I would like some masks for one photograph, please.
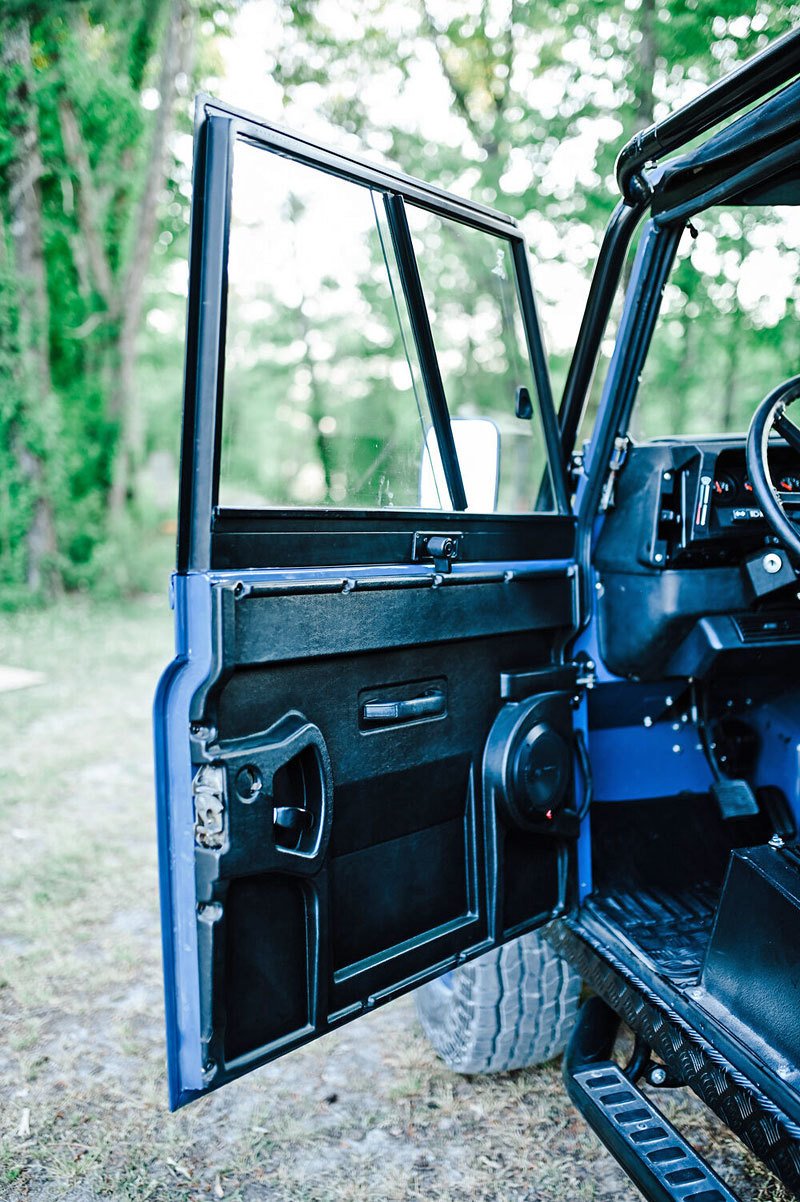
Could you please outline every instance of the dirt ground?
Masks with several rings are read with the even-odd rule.
[[[4,749],[3,853],[0,871],[0,1196],[4,1201],[225,1199],[326,1202],[362,1199],[611,1200],[627,1202],[639,1197],[566,1100],[557,1064],[489,1079],[455,1077],[438,1062],[420,1034],[411,998],[404,998],[172,1116],[166,1104],[149,705],[158,673],[171,655],[171,615],[161,597],[114,607],[70,600],[49,611],[0,618],[0,662],[44,673],[43,684],[0,694]],[[779,1201],[789,1196],[698,1101],[678,1095],[667,1104],[670,1113],[745,1199]]]

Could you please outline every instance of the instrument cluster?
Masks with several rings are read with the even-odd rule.
[[[741,502],[746,504],[754,501],[752,485],[746,473],[736,474],[728,470],[720,471],[718,467],[712,486],[712,497],[717,506],[729,506]],[[778,470],[777,474],[773,471],[773,481],[778,492],[789,496],[796,495],[800,500],[800,475],[791,472]]]
[[[747,472],[745,449],[728,447],[720,451],[713,466],[708,509],[717,516],[712,525],[724,528],[752,523],[757,524],[765,521]],[[771,478],[784,506],[794,511],[800,506],[800,457],[787,445],[770,446],[768,454]]]

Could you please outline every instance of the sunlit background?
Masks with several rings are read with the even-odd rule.
[[[193,97],[199,90],[336,147],[386,163],[516,217],[525,233],[556,394],[560,394],[605,223],[615,202],[614,161],[622,142],[794,24],[798,5],[700,0],[590,0],[522,5],[504,0],[320,2],[147,0],[124,6],[96,3],[7,6],[1,147],[4,255],[0,261],[0,459],[0,586],[6,605],[57,587],[115,595],[163,587],[174,541],[187,268]],[[427,416],[412,349],[393,300],[393,271],[365,190],[363,212],[332,179],[253,151],[237,161],[231,258],[231,313],[221,498],[231,505],[415,504]],[[682,245],[648,363],[635,434],[744,428],[765,380],[781,378],[796,369],[799,223],[790,209],[730,210],[705,215]],[[532,458],[541,473],[541,436],[533,424],[516,455],[507,393],[522,379],[513,315],[493,288],[489,251],[423,222],[414,233],[454,412],[487,415],[506,427],[506,463]],[[509,468],[499,503],[511,511],[528,508],[536,489]],[[602,362],[582,436],[588,434],[602,378]]]
[[[616,200],[613,164],[622,142],[798,22],[800,5],[767,0],[357,0],[0,0],[0,725],[4,731],[3,864],[0,870],[0,1197],[11,1202],[198,1202],[209,1199],[332,1202],[482,1199],[635,1202],[633,1187],[570,1106],[557,1063],[494,1078],[455,1078],[423,1040],[406,997],[177,1113],[167,1113],[150,714],[155,682],[173,654],[167,587],[175,546],[194,96],[200,90],[339,148],[395,167],[515,217],[524,232],[558,398],[605,226]],[[374,195],[247,146],[238,155],[234,185],[221,497],[230,505],[448,505],[434,459],[425,464],[429,416],[381,208]],[[793,210],[706,213],[683,238],[644,375],[635,435],[744,427],[764,390],[798,370],[798,224]],[[540,425],[513,419],[515,389],[530,380],[506,243],[409,212],[449,404],[460,416],[490,418],[502,436],[499,507],[516,512],[546,502]],[[667,1113],[746,1202],[788,1202],[788,1194],[694,1096],[682,1090]],[[614,336],[610,330],[583,433],[587,436]]]

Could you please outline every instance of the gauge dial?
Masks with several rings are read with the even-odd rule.
[[[778,484],[779,491],[789,493],[800,493],[800,478],[793,475],[784,475],[780,477]]]
[[[713,486],[713,492],[718,499],[732,498],[735,494],[736,490],[736,484],[731,476],[724,474],[720,474],[715,478]]]

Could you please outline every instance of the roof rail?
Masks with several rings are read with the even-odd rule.
[[[650,189],[641,172],[646,163],[657,161],[667,154],[684,146],[719,122],[737,113],[800,73],[800,28],[790,31],[703,92],[697,97],[659,122],[636,134],[622,149],[616,162],[616,177],[624,199],[629,205],[648,200]]]

